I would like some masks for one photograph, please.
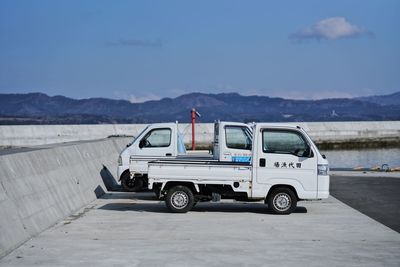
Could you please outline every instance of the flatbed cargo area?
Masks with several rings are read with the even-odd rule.
[[[187,158],[183,159],[178,158],[176,159],[166,160],[162,160],[152,161],[148,163],[154,165],[160,164],[165,165],[196,165],[203,166],[201,165],[208,166],[251,166],[251,162],[226,162],[214,160],[207,160],[201,159],[195,160]]]

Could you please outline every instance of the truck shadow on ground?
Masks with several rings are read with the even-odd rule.
[[[119,199],[124,200],[122,199],[141,200],[152,200],[156,201],[158,200],[155,194],[151,191],[143,191],[141,192],[112,192],[106,193],[100,197],[102,198],[100,199]]]
[[[121,199],[144,200],[149,200],[149,203],[135,203],[117,202],[109,203],[99,207],[97,209],[130,212],[128,211],[137,212],[167,213],[170,213],[163,201],[157,200],[156,196],[151,192],[141,192],[139,193],[130,193],[106,194],[101,198],[106,199]],[[253,203],[239,202],[235,203],[219,202],[202,202],[204,203],[199,203],[189,212],[216,212],[239,213],[249,213],[272,214],[264,203]],[[300,206],[292,213],[307,213],[307,208]]]
[[[122,191],[121,185],[118,184],[116,179],[106,166],[103,163],[103,166],[101,170],[100,171],[100,175],[102,179],[103,183],[108,191]]]

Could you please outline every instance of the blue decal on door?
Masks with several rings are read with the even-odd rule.
[[[251,160],[251,156],[232,156],[232,161],[235,162],[250,162]]]

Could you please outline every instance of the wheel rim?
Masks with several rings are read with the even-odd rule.
[[[186,207],[189,201],[189,197],[188,196],[185,192],[179,191],[176,192],[175,191],[171,197],[171,203],[174,208],[178,209],[182,209]]]
[[[127,186],[131,188],[135,186],[135,180],[133,179],[128,179],[127,182]]]
[[[280,211],[288,211],[291,206],[291,198],[288,194],[284,193],[280,193],[276,195],[273,200],[273,204],[276,209]]]

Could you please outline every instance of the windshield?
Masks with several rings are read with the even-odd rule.
[[[246,134],[250,140],[251,142],[253,138],[253,133],[251,128],[246,127],[245,130]]]
[[[225,136],[226,144],[227,148],[240,149],[251,150],[252,146],[252,134],[250,130],[246,127],[240,126],[226,126],[225,129]]]
[[[147,125],[138,135],[134,137],[134,138],[131,142],[127,144],[127,147],[131,146],[146,130],[147,132],[147,130],[150,126],[151,125]]]

